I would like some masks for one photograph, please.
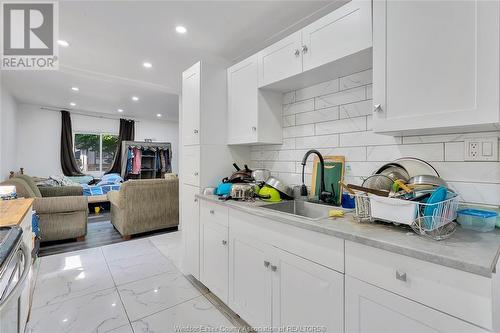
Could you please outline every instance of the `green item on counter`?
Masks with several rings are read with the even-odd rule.
[[[267,202],[280,202],[281,200],[280,193],[275,189],[269,186],[266,185],[260,189],[259,194],[258,194],[261,199]]]
[[[343,175],[344,163],[340,161],[329,161],[325,159],[325,190],[332,193],[332,186],[335,193],[334,199],[332,204],[339,206],[341,205],[341,199],[342,193],[341,188],[339,182],[343,179]],[[321,181],[319,163],[316,169],[316,177],[313,176],[313,180],[315,177],[316,183],[314,196],[319,196],[320,192],[320,183]]]

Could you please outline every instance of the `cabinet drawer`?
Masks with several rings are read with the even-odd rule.
[[[345,248],[345,260],[346,274],[395,293],[490,330],[492,326],[492,281],[488,278],[435,264],[352,242],[346,241]]]
[[[215,223],[228,228],[228,208],[222,205],[206,201],[207,200],[202,200],[200,206],[200,218],[203,223]]]
[[[182,183],[195,186],[200,186],[200,146],[184,146],[182,149],[182,170],[183,168],[182,177]]]

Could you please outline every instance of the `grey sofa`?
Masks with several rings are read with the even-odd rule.
[[[24,175],[18,175],[13,178],[7,180],[1,183],[1,185],[15,185],[18,197],[35,198],[33,208],[40,217],[39,225],[42,242],[69,239],[75,238],[81,240],[85,238],[87,231],[87,223],[88,209],[87,198],[81,195],[82,191],[81,187],[62,188],[47,190],[43,195],[30,176]]]
[[[119,191],[110,191],[107,195],[111,205],[111,222],[120,233],[124,239],[129,239],[131,235],[155,230],[177,226],[179,223],[179,186],[177,177],[172,177],[169,179],[160,179],[130,180],[122,184]]]

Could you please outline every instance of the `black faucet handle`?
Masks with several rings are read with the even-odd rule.
[[[301,187],[301,196],[308,196],[308,192],[307,187],[304,183]]]

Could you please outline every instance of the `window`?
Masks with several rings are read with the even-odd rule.
[[[118,143],[118,135],[101,133],[97,134],[89,133],[75,133],[74,142],[74,150],[77,163],[80,169],[83,173],[95,175],[101,175],[111,167]]]

